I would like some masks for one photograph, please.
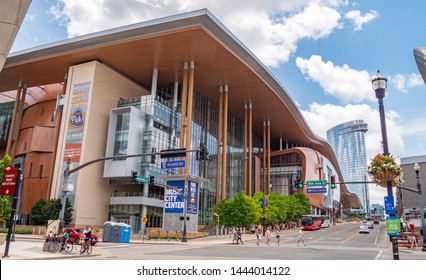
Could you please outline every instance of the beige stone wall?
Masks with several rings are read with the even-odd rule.
[[[72,92],[73,85],[87,82],[91,82],[87,107],[84,133],[80,164],[105,156],[110,110],[116,107],[120,97],[125,99],[142,95],[149,94],[147,91],[118,73],[97,61],[93,61],[71,67],[69,71],[67,91],[66,108],[63,108],[66,116],[62,123],[62,130],[60,138],[59,154],[56,166],[60,166],[56,173],[57,183],[57,189],[60,189],[60,185],[63,165],[62,160],[64,156],[64,149],[68,120],[70,113],[70,96]],[[108,216],[108,210],[110,195],[113,191],[113,188],[109,186],[109,180],[103,178],[103,162],[98,162],[78,171],[77,176],[77,182],[75,188],[74,220],[72,224],[79,227],[87,225],[102,227]]]
[[[0,73],[4,65],[6,59],[12,46],[16,36],[25,16],[31,2],[31,0],[0,0],[0,65]]]

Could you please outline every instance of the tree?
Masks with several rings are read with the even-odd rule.
[[[310,203],[309,199],[304,192],[298,192],[296,193],[295,193],[289,197],[290,203],[292,207],[291,216],[291,220],[297,220],[299,219],[303,216],[301,215],[310,214]]]
[[[220,216],[220,224],[230,227],[234,226],[239,227],[247,227],[248,225],[256,223],[260,217],[259,211],[260,205],[256,204],[250,197],[246,196],[243,192],[240,192],[235,195],[233,199],[229,199],[221,201],[218,205],[213,208],[213,211]]]
[[[7,220],[8,219],[10,219],[11,211],[12,209],[11,204],[8,197],[6,196],[0,196],[0,224],[4,224]],[[9,164],[11,160],[11,156],[6,155],[3,160],[0,161],[0,178],[2,181],[4,173],[4,168]]]
[[[30,213],[30,217],[29,221],[31,225],[47,225],[49,220],[57,220],[59,217],[59,210],[55,209],[55,205],[60,204],[61,199],[52,199],[49,201],[42,199],[36,202],[32,207]],[[72,214],[73,208],[72,210],[71,204],[67,197],[64,216],[64,220],[65,224],[69,224],[72,219]]]

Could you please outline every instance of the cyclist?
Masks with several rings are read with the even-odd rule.
[[[68,232],[64,229],[63,229],[61,234],[57,237],[62,238],[62,243],[61,248],[59,252],[66,251],[66,246],[67,246],[66,244],[70,237]]]
[[[84,247],[83,245],[84,250],[79,253],[82,254],[88,249],[87,245],[91,243],[87,243],[90,242],[91,242],[91,234],[92,230],[90,226],[86,226],[86,228],[83,232],[82,234],[84,238],[83,241]]]

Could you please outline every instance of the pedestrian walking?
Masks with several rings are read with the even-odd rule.
[[[303,243],[303,246],[306,246],[306,243],[305,245],[303,235],[302,228],[300,228],[298,234],[298,239],[297,246],[299,246],[301,242],[302,245]]]
[[[233,228],[233,237],[232,244],[238,244],[238,240],[237,229]]]
[[[242,238],[242,232],[240,228],[237,230],[237,245],[238,245],[240,241],[243,246],[244,244]]]
[[[257,242],[256,243],[258,247],[260,245],[260,243],[262,232],[259,228],[258,231],[256,233]]]
[[[276,240],[277,238],[276,245],[279,246],[280,246],[280,231],[277,227],[276,232]]]
[[[266,243],[268,245],[270,245],[269,241],[270,243],[271,233],[270,228],[268,225],[266,232],[266,240],[267,238]]]

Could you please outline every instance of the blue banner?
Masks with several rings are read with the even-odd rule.
[[[197,215],[198,211],[198,184],[199,183],[188,180],[188,186],[189,184],[188,191],[187,211],[188,214],[193,214]]]
[[[166,187],[164,197],[165,201],[164,205],[165,209],[165,213],[183,213],[184,211],[184,200],[185,200],[183,195],[184,191],[185,180],[173,180],[171,181],[167,181],[167,185],[175,187],[175,188]]]
[[[385,213],[389,215],[395,215],[394,198],[393,196],[385,196],[384,199],[385,209]]]

